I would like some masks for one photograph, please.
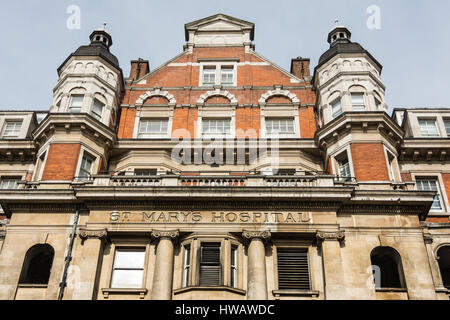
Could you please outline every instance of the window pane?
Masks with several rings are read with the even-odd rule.
[[[230,134],[231,130],[230,128],[231,128],[230,120],[224,119],[204,119],[202,122],[203,134],[216,134],[221,135]]]
[[[333,118],[335,118],[342,114],[341,102],[342,101],[338,100],[333,103],[332,104],[332,114]]]
[[[114,270],[112,277],[111,286],[113,288],[141,288],[142,286],[143,274],[143,270]]]
[[[444,122],[447,135],[450,135],[450,120],[445,120]]]
[[[114,268],[131,268],[138,269],[144,267],[145,257],[145,249],[117,249],[115,257]]]
[[[214,85],[215,83],[216,68],[214,67],[207,67],[203,69],[203,85]]]
[[[4,127],[3,133],[3,137],[18,137],[19,135],[22,124],[22,121],[6,121]]]
[[[9,189],[18,189],[18,182],[21,180],[18,178],[2,178],[0,182],[0,189],[4,189],[2,190]]]
[[[440,191],[436,180],[422,179],[420,179],[416,181],[417,187],[418,190],[423,191],[433,191],[437,192],[437,194],[434,198],[431,210],[437,211],[441,211],[442,207],[440,195]]]
[[[286,133],[291,134],[295,133],[294,124],[293,119],[289,119],[281,118],[279,119],[266,119],[266,132],[270,134],[282,133]]]
[[[434,120],[419,120],[419,124],[422,136],[430,137],[439,136],[439,134],[437,128],[436,121]]]
[[[353,109],[353,111],[365,111],[364,96],[365,95],[357,93],[355,94],[351,94],[352,103]]]
[[[221,81],[222,85],[233,85],[233,80],[234,72],[233,67],[222,67],[221,72]]]
[[[71,102],[69,111],[72,113],[80,113],[83,104],[84,96],[80,95],[75,95],[71,97]]]
[[[102,115],[103,111],[104,104],[96,100],[94,100],[93,108],[92,113],[92,114],[95,118],[100,119]]]
[[[168,129],[168,120],[162,119],[159,119],[155,120],[142,120],[140,121],[139,132],[139,136],[141,137],[145,137],[147,133],[148,134],[166,134]]]

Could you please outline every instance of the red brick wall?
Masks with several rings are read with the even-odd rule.
[[[442,173],[441,175],[443,180],[446,194],[448,199],[450,200],[450,173]]]
[[[80,151],[80,144],[52,144],[49,149],[49,154],[48,154],[42,178],[42,181],[54,181],[58,180],[69,181],[73,180],[75,173]]]
[[[236,108],[236,138],[260,138],[260,129],[261,125],[260,116],[260,108],[245,107],[243,108]]]
[[[426,219],[426,222],[437,223],[450,223],[450,221],[449,217],[430,217]]]
[[[292,103],[290,99],[284,96],[274,96],[266,100],[266,103],[269,104],[277,104],[281,103],[285,104],[287,103],[291,104]]]
[[[198,109],[185,107],[186,108],[176,108],[174,111],[173,124],[172,137],[177,139],[181,137],[185,139],[194,139],[196,136],[196,128],[197,124],[196,123],[198,119]]]
[[[230,104],[230,102],[227,98],[220,96],[213,96],[205,101],[205,104]]]
[[[126,108],[122,108],[121,113],[121,117],[118,132],[118,138],[121,139],[129,139],[133,138],[133,134],[136,116],[136,109]]]
[[[299,118],[300,124],[301,138],[314,138],[316,130],[316,125],[314,111],[313,107],[309,107],[307,108],[300,108],[299,111]]]
[[[331,162],[331,158],[329,157],[328,156],[327,166],[328,174],[333,174],[332,164]]]
[[[169,101],[164,97],[156,96],[154,96],[144,101],[144,104],[153,104],[168,105]]]
[[[390,181],[383,145],[380,143],[356,143],[351,145],[352,158],[353,162],[354,170],[357,181]]]

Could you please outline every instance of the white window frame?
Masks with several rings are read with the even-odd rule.
[[[19,187],[18,182],[22,181],[22,178],[18,176],[1,176],[0,179],[0,190],[15,190],[19,189]],[[13,185],[16,187],[14,188],[5,188],[5,185],[10,186],[11,182],[13,182]]]
[[[436,118],[417,118],[421,137],[428,137],[433,138],[440,137],[441,135],[439,131],[438,122]],[[433,132],[430,133],[430,128],[429,124],[434,122],[435,133]],[[424,128],[421,124],[423,121],[425,125],[425,127]],[[426,129],[427,132],[423,132],[425,131],[422,129]]]
[[[74,94],[70,96],[70,98],[68,112],[71,113],[77,114],[82,112],[84,103],[86,98],[87,97],[83,94]],[[73,106],[74,98],[81,98],[81,106],[77,107],[74,108],[76,109],[80,109],[79,112],[72,112]]]
[[[91,115],[96,119],[100,121],[101,121],[103,116],[106,105],[107,104],[105,104],[99,100],[95,98],[94,97],[91,111]],[[96,113],[95,110],[96,105],[97,105],[101,106],[101,110],[100,114]]]
[[[202,117],[201,120],[200,126],[201,138],[210,139],[208,138],[213,138],[222,139],[231,138],[234,136],[232,119],[227,117]],[[204,123],[208,121],[227,121],[229,124],[229,132],[227,133],[205,133],[204,130]]]
[[[238,66],[237,62],[233,61],[228,62],[222,61],[217,61],[205,62],[200,63],[199,86],[202,87],[212,87],[216,85],[221,85],[226,88],[227,87],[237,87],[237,70]],[[232,84],[222,85],[222,68],[233,68],[233,80]],[[212,86],[211,84],[206,85],[204,82],[204,69],[215,69],[215,82]]]
[[[231,287],[236,288],[238,287],[238,254],[239,246],[235,245],[236,244],[231,244],[230,249],[230,277],[229,281]],[[233,261],[234,259],[234,263],[233,265]]]
[[[97,173],[100,156],[96,156],[95,153],[82,146],[80,150],[80,155],[78,160],[76,172],[75,179],[81,181],[86,181],[80,177],[82,160],[85,154],[89,155],[94,160],[92,164],[90,176],[92,177],[93,175]]]
[[[264,131],[267,138],[275,137],[284,138],[294,138],[298,137],[297,130],[296,122],[296,118],[294,117],[265,117],[264,126]],[[292,127],[293,131],[282,132],[276,133],[268,132],[267,128],[268,122],[273,121],[277,121],[288,120],[292,121]]]
[[[330,104],[331,110],[332,119],[336,119],[338,117],[343,113],[342,104],[342,100],[341,98],[337,98]],[[339,105],[339,112],[335,112],[335,106],[336,106]]]
[[[190,284],[190,278],[192,259],[192,252],[191,247],[192,247],[190,243],[183,245],[183,251],[184,249],[183,258],[183,276],[182,280],[183,282],[182,287],[188,287]]]
[[[448,118],[444,117],[443,119],[444,127],[447,137],[450,137],[450,118]],[[448,124],[448,130],[447,127],[447,122]]]
[[[352,111],[357,112],[362,112],[367,111],[367,107],[365,99],[365,94],[360,92],[354,92],[350,93],[351,104],[352,106]],[[355,103],[353,98],[356,96],[361,96],[362,98],[362,104],[356,103]],[[357,107],[356,109],[354,108]]]
[[[170,119],[166,118],[153,118],[141,117],[139,119],[137,133],[137,139],[144,139],[161,138],[165,138],[169,136]],[[162,126],[161,124],[163,121],[166,122],[166,132],[151,132],[141,133],[141,124],[144,122],[150,122],[153,121],[155,122],[158,121],[160,122],[160,129]]]
[[[114,254],[112,267],[111,272],[110,282],[109,286],[113,289],[141,289],[144,287],[146,271],[147,248],[143,246],[136,247],[120,246],[114,246]],[[126,287],[122,286],[114,286],[113,284],[114,278],[114,274],[116,270],[138,270],[142,272],[141,282],[140,286],[130,286]],[[136,268],[138,267],[126,268],[120,268],[116,267],[117,252],[122,250],[125,251],[132,251],[139,252],[143,254],[143,263],[142,267]]]
[[[350,146],[347,146],[343,148],[338,150],[335,154],[331,156],[332,162],[332,166],[333,172],[336,176],[340,176],[340,171],[338,159],[345,153],[346,153],[350,168],[350,174],[351,174],[350,178],[355,178],[351,149]]]
[[[433,206],[431,207],[430,212],[437,213],[445,212],[446,211],[445,206],[442,190],[440,180],[438,175],[434,175],[430,174],[432,175],[420,176],[415,176],[414,178],[416,183],[416,187],[418,191],[427,191],[423,189],[419,189],[419,186],[418,181],[428,181],[428,182],[432,181],[436,183],[437,193],[438,198],[439,196],[439,201],[441,208],[439,209],[433,209]],[[433,204],[434,202],[436,200],[433,200]],[[434,190],[430,190],[428,191],[432,191]]]
[[[2,130],[2,138],[5,139],[16,139],[20,137],[21,132],[23,125],[24,122],[23,119],[5,119]],[[12,124],[10,123],[14,123],[14,131],[11,132],[16,133],[17,132],[17,134],[13,135],[5,135],[6,129],[7,131],[8,124]],[[19,125],[17,130],[17,128],[17,124]]]

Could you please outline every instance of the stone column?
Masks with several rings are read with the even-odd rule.
[[[343,231],[333,232],[324,232],[318,231],[317,236],[318,244],[321,248],[323,264],[325,287],[325,299],[330,300],[346,300],[346,285],[344,275],[344,271],[342,263],[340,243],[345,240],[345,234]]]
[[[271,237],[271,233],[268,231],[243,231],[243,238],[249,242],[248,247],[248,291],[247,300],[268,300],[267,289],[267,280],[265,254],[265,242]]]
[[[156,257],[155,268],[152,287],[151,298],[153,300],[172,300],[173,269],[174,255],[174,241],[179,235],[179,231],[161,231],[153,230],[151,236],[155,239],[159,240],[156,251]]]
[[[75,266],[79,268],[79,279],[75,279],[78,277],[76,269],[67,276],[71,277],[75,277],[75,278],[72,284],[74,286],[72,298],[74,300],[91,300],[96,298],[96,287],[99,268],[99,263],[101,259],[104,241],[107,235],[107,230],[105,229],[96,230],[86,229],[80,229],[79,236],[82,241],[81,252],[75,255],[75,249],[72,255],[76,258],[78,262]]]

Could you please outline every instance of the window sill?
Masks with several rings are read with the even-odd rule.
[[[18,287],[21,288],[44,288],[44,289],[48,288],[48,285],[46,284],[19,284]]]
[[[376,288],[376,292],[402,292],[407,293],[407,289],[405,288]]]
[[[141,299],[144,299],[145,295],[147,294],[148,290],[144,288],[139,289],[133,288],[103,288],[102,291],[104,298],[108,298],[110,294],[134,294],[138,295],[139,294]]]
[[[450,289],[443,287],[439,287],[441,288],[437,288],[435,289],[436,293],[443,293],[450,294]]]
[[[245,295],[247,291],[240,289],[231,287],[223,286],[219,286],[215,287],[211,286],[190,286],[192,287],[188,287],[177,289],[173,291],[174,295],[192,291],[226,291],[237,294],[241,295]]]
[[[272,292],[275,297],[286,296],[302,296],[317,297],[320,295],[319,291],[303,290],[273,290]]]

